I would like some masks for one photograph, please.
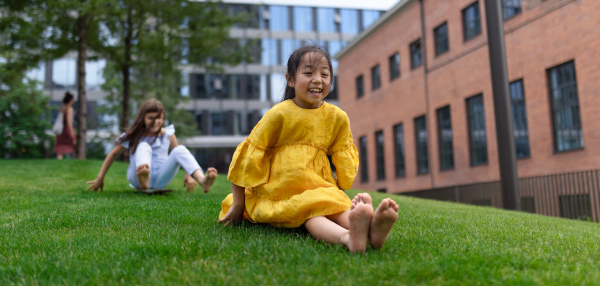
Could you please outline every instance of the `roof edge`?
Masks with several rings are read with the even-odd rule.
[[[394,16],[402,11],[409,6],[412,2],[415,2],[419,0],[400,0],[397,4],[378,19],[377,21],[357,35],[343,48],[333,57],[336,60],[338,60],[360,43],[365,39],[369,37],[372,32],[385,24],[389,20]]]

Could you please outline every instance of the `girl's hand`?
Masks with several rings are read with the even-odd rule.
[[[86,184],[90,184],[92,185],[87,188],[87,190],[93,189],[91,190],[95,191],[99,191],[97,190],[103,191],[103,180],[101,179],[96,178],[95,180],[90,181],[86,182]]]
[[[233,205],[229,210],[226,215],[223,219],[218,220],[218,223],[225,223],[224,226],[233,225],[239,224],[243,219],[244,210],[244,206],[239,206]]]
[[[197,185],[196,181],[190,176],[185,176],[183,184],[184,188],[185,187],[187,192],[193,192],[195,189]]]

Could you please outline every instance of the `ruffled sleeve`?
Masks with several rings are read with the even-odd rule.
[[[345,119],[341,125],[331,150],[332,161],[336,168],[337,185],[341,190],[346,190],[351,188],[358,171],[359,160],[358,155],[358,151],[353,141],[349,123],[349,119],[345,115]]]
[[[122,139],[126,134],[127,133],[122,133],[115,141],[116,144],[118,144],[127,149],[129,149],[129,142],[128,140],[124,141],[122,141]]]
[[[173,124],[166,126],[165,129],[165,138],[168,138],[172,136],[175,132],[175,128]]]
[[[268,149],[274,145],[281,131],[282,121],[275,115],[268,111],[265,115],[257,124],[248,137],[241,143],[237,147],[229,167],[228,180],[237,185],[243,187],[254,187],[268,182],[270,174],[272,152]]]

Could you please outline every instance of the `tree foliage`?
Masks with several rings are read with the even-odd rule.
[[[187,64],[210,70],[217,70],[224,65],[235,65],[248,57],[248,48],[229,37],[229,28],[235,22],[245,20],[245,15],[229,16],[221,4],[210,2],[192,2],[187,0],[159,1],[127,0],[118,2],[118,6],[101,24],[101,45],[96,50],[99,55],[109,61],[105,70],[106,83],[103,87],[109,94],[109,103],[113,103],[105,108],[120,116],[120,127],[123,131],[128,127],[130,119],[135,116],[136,105],[149,98],[155,98],[161,100],[165,106],[168,121],[177,125],[178,133],[181,137],[196,135],[197,131],[190,113],[177,107],[188,99],[181,95],[180,89],[185,83],[185,76],[182,72],[182,66]]]
[[[3,84],[0,87],[0,158],[42,158],[45,153],[44,143],[51,139],[44,131],[50,128],[50,124],[47,120],[43,120],[49,113],[49,108],[47,104],[48,99],[37,86],[38,84],[33,81],[24,81],[22,76],[18,76],[12,71],[6,68],[10,66],[4,63],[0,65],[0,80]]]

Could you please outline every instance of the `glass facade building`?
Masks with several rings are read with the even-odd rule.
[[[375,22],[385,11],[374,10],[367,5],[362,9],[331,6],[297,6],[277,4],[270,5],[268,1],[258,1],[254,4],[250,4],[246,1],[223,1],[222,7],[231,15],[246,13],[250,15],[247,22],[233,24],[229,35],[241,43],[252,42],[251,59],[236,66],[225,67],[222,73],[207,73],[203,68],[189,65],[185,67],[185,85],[180,90],[183,95],[189,96],[190,101],[182,106],[191,113],[195,119],[199,135],[191,138],[180,139],[180,144],[186,145],[196,157],[202,166],[216,166],[222,173],[227,171],[229,162],[237,145],[244,139],[268,109],[282,100],[286,83],[284,75],[288,57],[295,49],[308,44],[319,44],[328,49],[332,57],[346,45],[352,38]],[[66,90],[76,93],[76,60],[74,56],[45,63],[28,75],[44,83],[47,93],[51,94],[53,104],[59,105]],[[99,88],[103,82],[102,71],[106,63],[103,59],[86,63],[88,99],[94,106],[101,106],[106,93]],[[326,101],[337,105],[337,94],[334,77],[333,87]],[[88,112],[99,117],[96,121],[106,122],[117,119],[103,117],[94,112]],[[116,126],[105,131],[114,133],[118,130]],[[335,76],[338,62],[333,61]]]

